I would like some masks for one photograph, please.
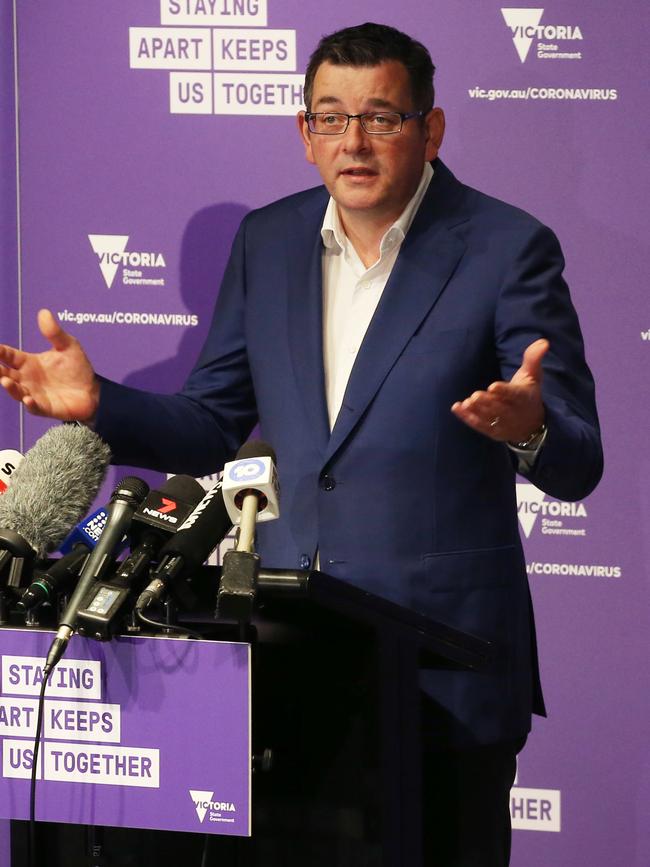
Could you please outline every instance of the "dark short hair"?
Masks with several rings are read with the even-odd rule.
[[[426,111],[433,106],[434,98],[433,78],[435,69],[428,50],[424,45],[391,26],[368,22],[361,25],[346,28],[323,37],[310,57],[305,77],[304,93],[305,105],[310,111],[315,74],[323,62],[356,67],[373,67],[385,61],[399,61],[405,66],[409,75],[413,101],[415,109]]]

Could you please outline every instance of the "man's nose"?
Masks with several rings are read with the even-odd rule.
[[[369,146],[369,136],[363,128],[360,118],[356,117],[352,117],[349,121],[348,127],[344,134],[344,149],[351,152],[357,152],[366,148]]]

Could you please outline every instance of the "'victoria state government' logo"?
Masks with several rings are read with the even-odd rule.
[[[580,522],[575,523],[570,519],[578,519],[587,518],[587,511],[583,502],[565,502],[552,499],[546,499],[545,493],[529,483],[517,483],[516,488],[518,516],[521,527],[526,538],[530,538],[537,521],[541,515],[539,530],[544,535],[575,536],[586,536],[587,532],[585,526],[580,526]],[[567,517],[570,525],[566,526]]]
[[[123,267],[122,280],[123,284],[152,285],[164,285],[164,278],[155,279],[143,277],[142,268],[166,268],[166,263],[162,253],[158,252],[148,252],[126,251],[129,235],[97,234],[89,234],[88,238],[92,248],[99,260],[99,266],[106,285],[110,290],[119,267]]]
[[[537,48],[536,55],[538,59],[581,60],[582,55],[581,51],[564,51],[555,43],[570,40],[582,40],[583,38],[579,25],[568,25],[542,24],[541,20],[544,13],[544,8],[501,8],[501,12],[506,24],[511,31],[514,45],[521,62],[524,63],[529,53],[533,41],[537,39]]]
[[[217,802],[213,801],[214,791],[196,790],[189,790],[190,796],[194,804],[199,821],[203,823],[209,813],[209,821],[216,822],[233,822],[232,818],[223,817],[223,814],[234,814],[237,810],[232,802]]]

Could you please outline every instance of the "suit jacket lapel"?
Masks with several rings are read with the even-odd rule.
[[[325,189],[316,193],[298,209],[298,219],[290,222],[287,233],[288,293],[289,347],[295,379],[318,447],[324,452],[330,435],[324,380],[322,321],[322,244],[320,231],[328,199]]]
[[[404,242],[361,347],[351,374],[340,411],[325,454],[325,461],[330,459],[352,431],[413,334],[431,309],[454,271],[466,248],[464,242],[450,230],[468,218],[460,207],[462,187],[442,164],[437,162],[434,177]]]

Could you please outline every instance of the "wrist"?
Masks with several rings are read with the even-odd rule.
[[[509,445],[517,449],[533,451],[540,445],[547,431],[547,427],[545,422],[544,422],[526,438],[520,441],[509,441]]]

